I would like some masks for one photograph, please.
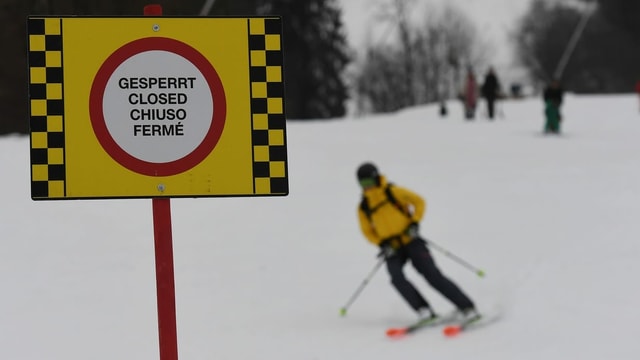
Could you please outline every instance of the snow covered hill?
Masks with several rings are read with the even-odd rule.
[[[315,122],[290,122],[287,127],[290,196],[273,198],[172,199],[179,346],[180,359],[302,360],[477,359],[497,360],[636,359],[640,351],[635,328],[640,319],[638,275],[640,271],[640,171],[638,166],[640,118],[636,96],[615,96],[567,96],[562,136],[542,136],[542,106],[539,99],[512,100],[501,105],[504,116],[492,122],[482,117],[472,122],[463,121],[459,104],[452,102],[449,118],[439,118],[436,107],[417,107],[393,114]],[[0,285],[0,359],[21,360],[158,359],[155,277],[151,200],[121,200],[32,202],[29,193],[29,143],[27,137],[0,137],[0,165],[3,170],[0,215]],[[385,328],[410,321],[415,317],[391,287],[384,269],[378,273],[342,319],[338,312],[374,264],[376,251],[359,233],[355,211],[360,197],[354,169],[365,160],[375,161],[390,180],[414,189],[425,197],[429,205],[421,229],[424,236],[486,271],[486,278],[480,278],[433,249],[439,267],[473,297],[482,311],[502,314],[500,322],[452,340],[433,329],[396,342],[385,338]],[[407,266],[408,274],[441,312],[452,308]]]

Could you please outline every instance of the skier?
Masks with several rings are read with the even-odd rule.
[[[560,133],[560,124],[562,120],[562,116],[560,110],[563,100],[563,95],[564,91],[559,81],[554,79],[545,89],[543,93],[543,97],[545,104],[545,111],[546,121],[544,131],[546,133],[552,133],[556,134]]]
[[[494,70],[491,66],[485,76],[484,82],[481,89],[482,95],[485,99],[487,103],[487,107],[489,119],[492,120],[494,119],[495,111],[495,103],[499,96],[501,90],[499,81]]]
[[[468,120],[473,120],[475,116],[475,112],[477,104],[478,90],[478,86],[475,75],[472,68],[468,68],[467,75],[464,84],[462,93],[460,97],[464,104],[465,118]]]
[[[409,259],[413,266],[426,280],[434,288],[455,305],[459,312],[459,317],[464,321],[474,321],[480,317],[471,299],[453,282],[442,274],[433,259],[425,241],[418,233],[418,225],[425,212],[426,204],[421,196],[405,188],[389,184],[384,176],[380,174],[376,166],[371,163],[363,163],[357,170],[357,178],[363,190],[363,197],[357,214],[362,232],[369,241],[380,248],[378,256],[385,259],[388,272],[391,278],[391,283],[412,309],[417,312],[420,320],[436,319],[438,315],[425,299],[405,276],[403,270],[405,264]]]

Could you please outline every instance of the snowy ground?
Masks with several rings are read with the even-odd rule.
[[[640,170],[638,166],[640,118],[636,96],[567,97],[562,137],[542,137],[542,108],[539,98],[503,103],[504,117],[491,122],[482,117],[472,123],[461,120],[459,104],[452,103],[449,118],[439,118],[435,107],[419,107],[394,114],[326,122],[289,123],[287,129],[291,195],[283,198],[172,199],[179,352],[181,359],[303,360],[476,359],[506,360],[637,359],[640,349],[635,326],[640,322],[638,274],[640,270]],[[1,190],[0,230],[3,235],[0,245],[0,359],[21,360],[158,359],[156,300],[151,200],[31,201],[29,191],[29,145],[27,137],[0,137]],[[428,212],[422,226],[423,235],[487,272],[483,280],[434,250],[439,267],[473,297],[482,311],[502,313],[500,322],[454,339],[445,339],[435,328],[397,342],[384,337],[385,328],[410,321],[415,317],[389,285],[387,273],[380,271],[342,319],[338,312],[374,264],[376,251],[360,236],[355,213],[360,196],[354,173],[359,162],[373,159],[392,181],[414,189],[428,199]],[[445,312],[452,307],[406,267],[409,275],[440,311]]]

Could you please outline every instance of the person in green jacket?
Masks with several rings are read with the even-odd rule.
[[[424,239],[419,235],[418,228],[426,210],[426,202],[422,197],[408,189],[389,184],[385,176],[381,175],[374,164],[367,162],[357,168],[357,178],[363,191],[363,197],[358,212],[360,227],[367,240],[380,249],[378,256],[385,258],[387,269],[394,287],[412,309],[416,311],[421,319],[434,318],[438,316],[427,301],[404,275],[403,268],[408,260],[413,266],[433,288],[455,305],[463,319],[471,319],[480,317],[472,300],[452,281],[443,275],[436,265]]]
[[[543,97],[545,104],[545,115],[546,119],[544,131],[546,133],[551,133],[556,134],[560,133],[560,126],[562,119],[561,111],[560,110],[563,100],[563,95],[564,91],[558,80],[553,80],[545,90],[544,89]]]

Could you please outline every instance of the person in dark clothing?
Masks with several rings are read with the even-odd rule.
[[[487,103],[487,107],[489,119],[494,119],[495,113],[495,104],[500,94],[501,90],[500,84],[498,79],[493,68],[490,68],[485,76],[483,86],[482,84],[481,92]]]
[[[432,319],[438,316],[427,301],[404,275],[403,268],[408,260],[431,286],[456,306],[463,320],[470,320],[481,318],[471,299],[452,281],[443,275],[436,265],[424,239],[418,233],[418,225],[425,213],[426,203],[422,197],[406,188],[389,184],[384,176],[380,174],[376,166],[371,163],[364,163],[357,169],[357,178],[363,190],[363,198],[358,211],[359,222],[362,232],[369,241],[380,248],[379,257],[385,257],[388,272],[391,278],[391,283],[412,309],[416,311],[421,319]]]
[[[544,90],[543,95],[545,106],[545,115],[546,119],[544,131],[546,133],[552,133],[556,134],[560,133],[560,124],[562,120],[562,117],[560,109],[562,104],[564,91],[559,81],[554,79],[550,83]]]

